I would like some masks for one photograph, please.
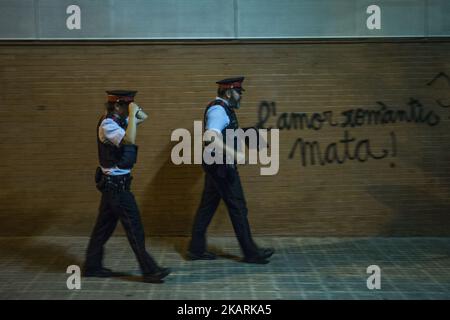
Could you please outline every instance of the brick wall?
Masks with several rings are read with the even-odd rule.
[[[264,126],[280,127],[280,170],[277,176],[260,176],[258,166],[241,167],[240,171],[247,198],[250,220],[255,234],[316,236],[335,235],[450,235],[450,126],[450,78],[450,42],[344,43],[231,43],[138,44],[113,43],[71,44],[0,44],[0,155],[0,235],[89,235],[95,219],[100,197],[93,184],[93,175],[97,162],[95,128],[105,100],[105,89],[138,89],[137,102],[150,114],[150,119],[138,129],[139,159],[135,171],[134,189],[140,208],[147,235],[188,235],[203,186],[203,173],[198,165],[176,166],[170,163],[171,131],[175,128],[193,129],[193,121],[202,119],[204,106],[215,96],[215,81],[228,76],[246,75],[244,102],[238,114],[242,127],[258,123],[258,112],[265,119]],[[221,205],[210,228],[210,234],[222,235],[233,234],[225,208]],[[412,121],[391,121],[399,110]],[[309,145],[317,155],[319,147],[323,158],[311,162]],[[299,119],[312,119],[314,128],[300,127]],[[343,159],[346,152],[357,159]],[[345,125],[350,114],[354,122]]]

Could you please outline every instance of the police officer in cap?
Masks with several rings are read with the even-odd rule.
[[[137,125],[145,120],[147,116],[143,110],[133,102],[136,91],[115,90],[117,91],[107,91],[108,97],[105,115],[98,121],[97,132],[98,153],[100,165],[97,169],[96,176],[96,186],[102,194],[98,217],[88,245],[83,275],[87,277],[108,277],[117,275],[109,269],[103,267],[103,253],[105,244],[112,234],[119,220],[122,224],[126,232],[128,240],[135,254],[142,272],[144,282],[157,283],[162,283],[164,278],[171,272],[168,268],[161,268],[154,260],[146,250],[144,232],[138,207],[133,194],[130,189],[131,181],[131,170],[136,162],[138,148],[135,144]]]
[[[248,211],[235,159],[230,165],[225,160],[223,164],[207,164],[203,161],[203,166],[205,173],[205,183],[200,205],[197,211],[192,231],[192,237],[187,257],[192,260],[211,260],[216,259],[216,255],[207,251],[206,236],[207,229],[218,206],[221,199],[225,202],[236,235],[244,255],[243,262],[263,264],[268,263],[275,250],[271,248],[259,248],[253,241],[247,216]],[[221,134],[223,139],[222,146],[227,150],[226,139],[226,129],[239,129],[238,121],[235,111],[240,105],[243,89],[242,84],[244,77],[226,79],[216,82],[218,86],[218,96],[206,106],[204,117],[204,126],[206,130],[213,130]],[[237,152],[235,148],[224,153],[235,154],[239,157],[246,156],[241,152]]]

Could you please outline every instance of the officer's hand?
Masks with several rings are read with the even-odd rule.
[[[137,112],[140,108],[138,105],[133,102],[129,104],[128,108],[129,112],[129,116],[131,116],[135,117]]]

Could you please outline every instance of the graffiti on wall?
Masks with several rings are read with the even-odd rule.
[[[432,108],[416,98],[410,97],[404,106],[400,107],[392,106],[382,101],[376,101],[376,106],[372,108],[351,108],[338,113],[332,110],[311,113],[301,112],[278,112],[276,102],[262,101],[259,106],[257,128],[306,131],[305,130],[319,131],[325,128],[339,128],[343,131],[341,137],[333,142],[327,144],[317,140],[309,140],[299,137],[293,143],[288,156],[289,160],[300,156],[301,163],[304,167],[312,165],[342,164],[349,161],[365,162],[369,160],[379,160],[397,156],[397,140],[395,130],[390,131],[385,137],[384,147],[375,149],[370,139],[366,137],[360,138],[351,133],[350,129],[368,126],[384,126],[402,123],[408,123],[430,127],[435,127],[441,123],[441,116]],[[450,77],[441,71],[434,79],[426,84],[431,87],[438,79],[446,79],[450,86]],[[435,99],[436,104],[443,108],[450,108],[450,103],[444,99]],[[396,165],[391,163],[392,167]]]
[[[440,72],[430,81],[427,84],[427,86],[433,86],[438,80],[443,79],[447,81],[448,86],[450,86],[450,77],[446,74],[444,72]],[[435,100],[438,105],[443,108],[450,108],[450,100],[449,98],[447,102],[445,99],[439,98]],[[449,118],[450,120],[450,115]]]

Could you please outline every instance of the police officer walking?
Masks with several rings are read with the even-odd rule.
[[[145,248],[145,239],[143,227],[135,198],[130,188],[132,178],[131,170],[136,161],[138,148],[135,143],[136,135],[136,126],[147,118],[145,112],[133,102],[136,91],[129,91],[117,90],[115,91],[107,91],[108,97],[106,114],[100,118],[97,128],[98,153],[100,165],[97,169],[96,176],[97,187],[102,194],[98,217],[88,245],[83,275],[87,277],[110,277],[116,275],[109,269],[103,267],[103,253],[105,244],[112,234],[119,220],[122,224],[126,232],[128,240],[135,254],[142,272],[144,282],[155,283],[162,283],[164,278],[170,273],[169,268],[160,268]]]
[[[197,211],[192,230],[192,237],[187,257],[192,260],[211,260],[216,259],[216,255],[207,251],[206,238],[206,232],[221,199],[225,202],[236,235],[244,255],[243,262],[262,264],[268,263],[274,252],[273,248],[259,248],[252,239],[250,228],[247,216],[248,211],[235,159],[231,164],[227,164],[225,160],[223,164],[206,164],[203,160],[203,166],[205,173],[205,183],[200,205]],[[242,84],[244,77],[226,79],[216,82],[218,86],[218,96],[206,107],[204,115],[204,125],[206,130],[213,130],[222,135],[224,148],[226,148],[226,129],[239,129],[238,120],[234,110],[239,108],[243,89]]]

